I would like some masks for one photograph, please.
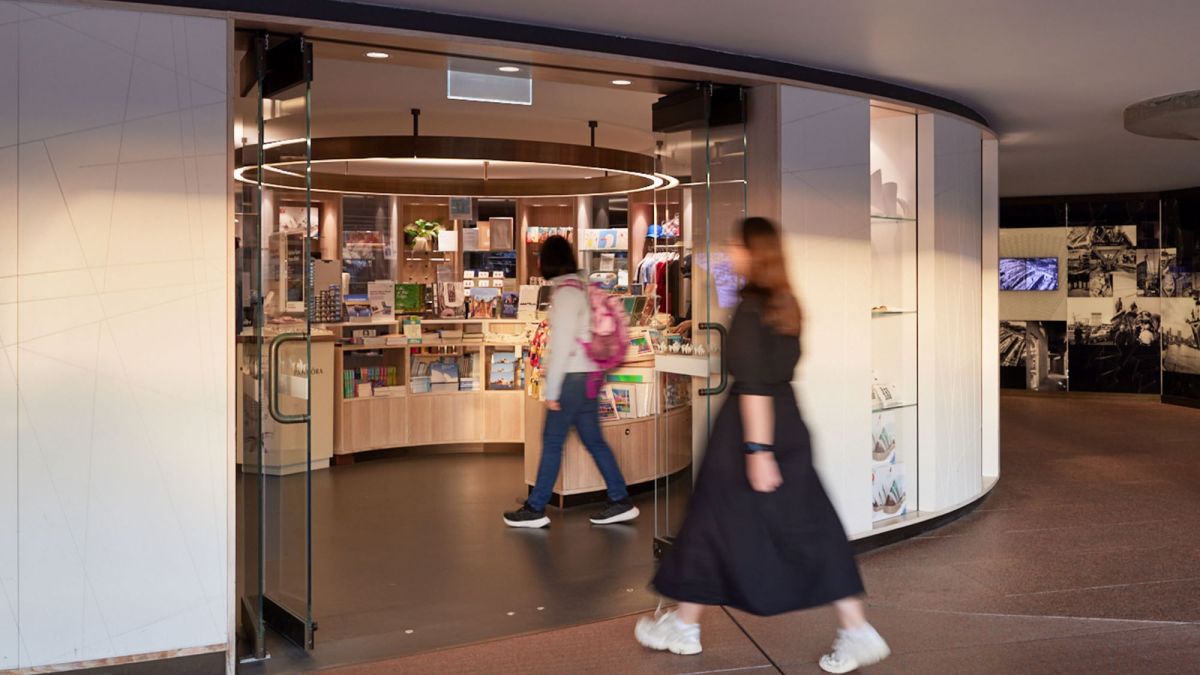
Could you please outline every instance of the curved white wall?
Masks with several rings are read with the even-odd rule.
[[[0,516],[0,670],[108,660],[137,654],[224,649],[229,628],[227,524],[230,468],[228,409],[230,317],[227,84],[230,25],[224,20],[87,6],[0,1]]]
[[[812,435],[817,467],[848,532],[855,537],[872,534],[870,437],[871,303],[869,278],[871,263],[870,186],[870,102],[860,97],[783,85],[778,96],[780,213],[791,276],[806,311],[804,350],[795,385]],[[919,480],[919,510],[924,513],[937,513],[980,495],[984,488],[983,437],[987,380],[984,376],[985,321],[984,204],[984,155],[980,128],[949,116],[931,113],[918,115],[918,161],[919,429],[919,459],[909,478]],[[752,166],[762,158],[751,153]]]

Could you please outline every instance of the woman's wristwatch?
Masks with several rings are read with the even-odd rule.
[[[744,446],[746,455],[751,455],[764,452],[773,452],[773,445],[751,442],[746,442]]]

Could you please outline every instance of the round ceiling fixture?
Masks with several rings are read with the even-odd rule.
[[[1200,89],[1147,99],[1129,106],[1124,110],[1124,125],[1127,130],[1135,134],[1157,138],[1184,140],[1200,140]]]
[[[614,85],[619,86],[628,86],[632,84],[632,81],[627,79],[615,79],[610,82]]]
[[[656,172],[654,156],[616,149],[539,141],[485,138],[418,136],[351,136],[311,139],[311,164],[345,164],[344,173],[314,169],[310,174],[312,191],[357,194],[449,197],[454,196],[509,198],[582,196],[622,194],[678,186],[676,178]],[[252,145],[238,149],[235,180],[285,190],[306,190],[304,138],[292,141],[267,143],[262,150],[264,159],[261,175],[256,161],[260,148]],[[389,161],[415,175],[391,175],[377,169]],[[426,176],[411,168],[423,165],[431,168]],[[489,163],[495,163],[498,169],[489,175]],[[565,169],[557,177],[553,168]],[[449,174],[446,168],[458,168]]]
[[[389,58],[390,55],[388,53],[380,51],[369,51],[365,53],[366,57],[374,59],[384,59]]]

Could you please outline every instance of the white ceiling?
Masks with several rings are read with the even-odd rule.
[[[1006,196],[1146,191],[1200,185],[1200,143],[1142,138],[1123,131],[1122,112],[1126,105],[1150,97],[1200,87],[1200,3],[1195,0],[905,0],[741,0],[684,0],[576,2],[541,0],[371,0],[375,3],[500,19],[686,44],[780,60],[881,79],[936,93],[960,101],[985,115],[1001,138],[1001,193]]]

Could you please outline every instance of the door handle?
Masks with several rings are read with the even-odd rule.
[[[714,396],[719,395],[724,392],[727,387],[728,379],[726,364],[726,353],[725,344],[727,336],[727,330],[722,324],[714,322],[703,322],[698,324],[699,330],[711,330],[715,331],[719,334],[720,338],[718,347],[719,351],[719,362],[720,378],[717,387],[707,387],[699,389],[697,393],[702,396]]]
[[[268,408],[270,416],[277,422],[283,424],[289,424],[308,423],[310,414],[306,413],[292,415],[284,414],[279,409],[279,364],[278,359],[281,346],[288,342],[303,342],[308,340],[308,335],[303,333],[281,333],[272,340],[269,350],[269,403]]]

